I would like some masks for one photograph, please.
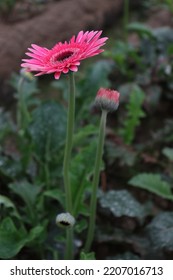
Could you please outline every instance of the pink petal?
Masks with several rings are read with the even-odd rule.
[[[33,53],[27,52],[26,53],[27,56],[41,60],[41,59],[44,57]]]
[[[54,79],[59,79],[61,75],[61,72],[56,72],[54,76],[56,78]]]
[[[34,75],[35,76],[40,76],[46,74],[45,72],[40,72]]]
[[[76,42],[80,42],[83,36],[84,32],[82,31],[80,31],[77,36],[76,41]]]
[[[72,65],[71,67],[70,65],[70,70],[76,72],[78,71],[78,67],[74,65]]]
[[[27,62],[31,64],[40,65],[41,65],[43,64],[39,61],[35,59],[22,59],[22,61]]]
[[[65,68],[61,71],[65,74],[69,72],[69,68]]]
[[[50,74],[55,72],[55,69],[51,69],[47,71],[47,74]]]
[[[45,48],[39,46],[35,44],[31,44],[32,48],[42,53],[46,54],[48,50],[49,49]]]

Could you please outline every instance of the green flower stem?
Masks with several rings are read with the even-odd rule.
[[[107,116],[107,111],[103,110],[102,109],[102,114],[100,124],[99,132],[98,143],[97,147],[95,164],[94,171],[94,175],[93,179],[92,190],[90,206],[90,215],[88,232],[86,241],[85,248],[84,247],[85,252],[89,252],[91,245],[93,240],[95,227],[96,213],[97,196],[97,192],[99,181],[100,169],[102,160],[104,143],[105,133],[106,122]]]
[[[30,120],[30,115],[28,111],[27,106],[25,102],[24,96],[24,92],[22,90],[25,78],[23,77],[21,77],[19,81],[18,88],[18,111],[17,120],[18,126],[21,131],[25,131]]]
[[[67,121],[67,125],[66,140],[64,157],[63,168],[63,172],[64,184],[66,195],[66,209],[70,214],[72,211],[72,200],[71,195],[70,176],[70,171],[69,173],[71,155],[73,139],[74,124],[75,104],[75,90],[74,75],[72,72],[69,76],[70,81],[69,85],[70,85],[69,89],[68,102],[68,108]]]
[[[66,139],[65,148],[64,158],[63,167],[63,175],[65,191],[66,199],[66,211],[72,214],[72,198],[70,180],[70,171],[69,173],[70,165],[71,153],[72,149],[73,137],[74,126],[75,106],[75,87],[74,74],[70,72],[69,79],[69,87],[68,104],[67,125]],[[66,259],[72,259],[73,257],[73,231],[72,227],[67,229],[66,242],[66,251],[65,255]]]
[[[73,227],[70,227],[66,229],[66,244],[65,259],[68,260],[72,260],[73,258]]]
[[[46,184],[46,188],[49,189],[50,189],[50,176],[49,165],[47,161],[44,163],[44,175]]]

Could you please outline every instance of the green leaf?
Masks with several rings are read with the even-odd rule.
[[[76,223],[75,227],[75,231],[78,233],[80,233],[87,228],[88,224],[86,220],[83,218],[81,220]]]
[[[147,214],[148,216],[150,206],[148,204],[144,205],[140,204],[129,192],[125,190],[121,190],[117,191],[112,190],[105,193],[101,192],[99,201],[102,208],[107,209],[116,217],[129,216],[127,217],[138,218],[139,220],[143,220],[143,219]]]
[[[164,198],[173,200],[173,196],[171,190],[171,186],[166,182],[162,180],[160,175],[159,174],[147,173],[142,173],[140,174],[139,174],[130,179],[129,184],[136,187],[142,188],[158,195]]]
[[[36,227],[32,228],[28,234],[27,239],[27,241],[26,245],[29,246],[38,246],[38,243],[42,243],[45,240],[46,236],[46,226],[45,226],[47,222],[46,220],[43,224],[44,225],[37,225]]]
[[[65,193],[61,190],[56,188],[56,189],[49,190],[44,192],[44,195],[51,198],[57,200],[64,208],[65,202]]]
[[[17,255],[21,249],[25,246],[30,246],[34,244],[36,241],[35,246],[38,245],[38,242],[42,242],[45,238],[45,229],[44,225],[39,225],[31,229],[31,230],[28,234],[26,231],[23,227],[17,227],[14,223],[11,218],[8,217],[4,219],[0,225],[0,258],[3,259],[9,259]]]
[[[0,258],[3,259],[8,259],[14,257],[22,248],[26,243],[27,242],[26,233],[22,228],[16,228],[16,227],[11,219],[12,218],[7,217],[9,218],[4,219],[0,225]]]
[[[173,161],[173,148],[165,147],[162,151],[163,154],[171,161]]]
[[[74,146],[76,146],[84,143],[84,142],[87,138],[88,137],[92,137],[90,136],[97,135],[98,133],[98,127],[97,127],[93,125],[89,124],[90,125],[87,125],[79,130],[80,131],[74,134],[73,142]]]
[[[35,207],[35,204],[37,197],[39,194],[41,190],[41,187],[39,186],[33,185],[26,181],[22,181],[22,182],[11,183],[9,186],[10,189],[16,194],[21,197],[26,204],[29,208]]]
[[[8,197],[1,195],[0,196],[0,210],[3,205],[5,208],[10,208],[11,210],[10,214],[13,216],[14,216],[20,219],[20,217],[14,204]],[[2,211],[1,209],[0,211]]]
[[[81,252],[80,256],[80,260],[95,260],[95,253],[93,252],[88,253],[82,252]]]
[[[147,231],[149,235],[150,241],[151,239],[151,246],[156,250],[165,249],[173,251],[173,233],[172,235],[173,229],[173,213],[171,212],[161,212],[155,217],[147,227]]]
[[[146,38],[146,36],[150,38],[154,38],[155,37],[153,32],[152,29],[145,25],[141,23],[137,22],[132,22],[134,23],[130,23],[127,28],[128,28],[128,30],[132,32],[136,32],[139,36],[143,37],[145,36]]]
[[[15,209],[15,205],[13,203],[8,197],[1,195],[0,196],[0,205],[2,205],[2,203],[5,207],[10,208],[11,208]]]
[[[64,144],[66,132],[66,113],[64,109],[61,105],[51,101],[50,102],[44,103],[35,110],[32,115],[33,119],[32,123],[30,127],[30,133],[33,141],[35,153],[40,160],[51,161],[56,154],[61,147],[62,149],[62,144]]]

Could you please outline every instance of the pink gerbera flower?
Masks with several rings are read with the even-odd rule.
[[[104,45],[106,40],[109,39],[106,37],[100,38],[102,31],[88,31],[86,32],[80,31],[77,36],[73,36],[69,42],[59,43],[55,45],[52,49],[48,49],[34,44],[32,44],[32,48],[28,48],[29,52],[25,53],[32,58],[28,59],[23,59],[24,63],[20,65],[25,68],[30,72],[33,71],[39,72],[35,76],[46,74],[54,73],[55,79],[59,79],[61,73],[65,73],[65,74],[69,72],[69,70],[74,72],[78,71],[78,66],[80,65],[80,61],[89,57],[94,56],[104,51],[100,47]]]

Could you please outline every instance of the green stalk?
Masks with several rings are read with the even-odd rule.
[[[44,175],[46,184],[46,188],[49,189],[50,189],[50,176],[49,167],[49,163],[46,161],[44,164]]]
[[[23,132],[26,128],[30,120],[30,115],[28,111],[27,106],[25,102],[24,96],[24,92],[22,90],[23,85],[25,78],[23,77],[21,77],[19,81],[18,88],[18,106],[19,106],[18,110],[17,121],[19,129]]]
[[[74,126],[75,106],[75,87],[74,74],[70,72],[69,79],[69,87],[68,104],[67,125],[66,139],[63,166],[63,175],[65,191],[66,199],[66,211],[72,214],[72,198],[70,180],[70,162],[72,149],[73,137]],[[72,259],[73,257],[73,229],[71,228],[67,228],[66,241],[66,251],[65,255],[66,259]]]
[[[99,181],[100,169],[102,160],[103,150],[104,145],[105,131],[107,115],[107,111],[103,110],[102,111],[99,132],[98,142],[96,154],[96,158],[95,163],[93,180],[92,187],[92,191],[90,205],[90,211],[89,226],[88,230],[87,237],[84,250],[86,251],[84,252],[89,252],[93,240],[95,227],[96,213],[97,196],[97,192]]]

